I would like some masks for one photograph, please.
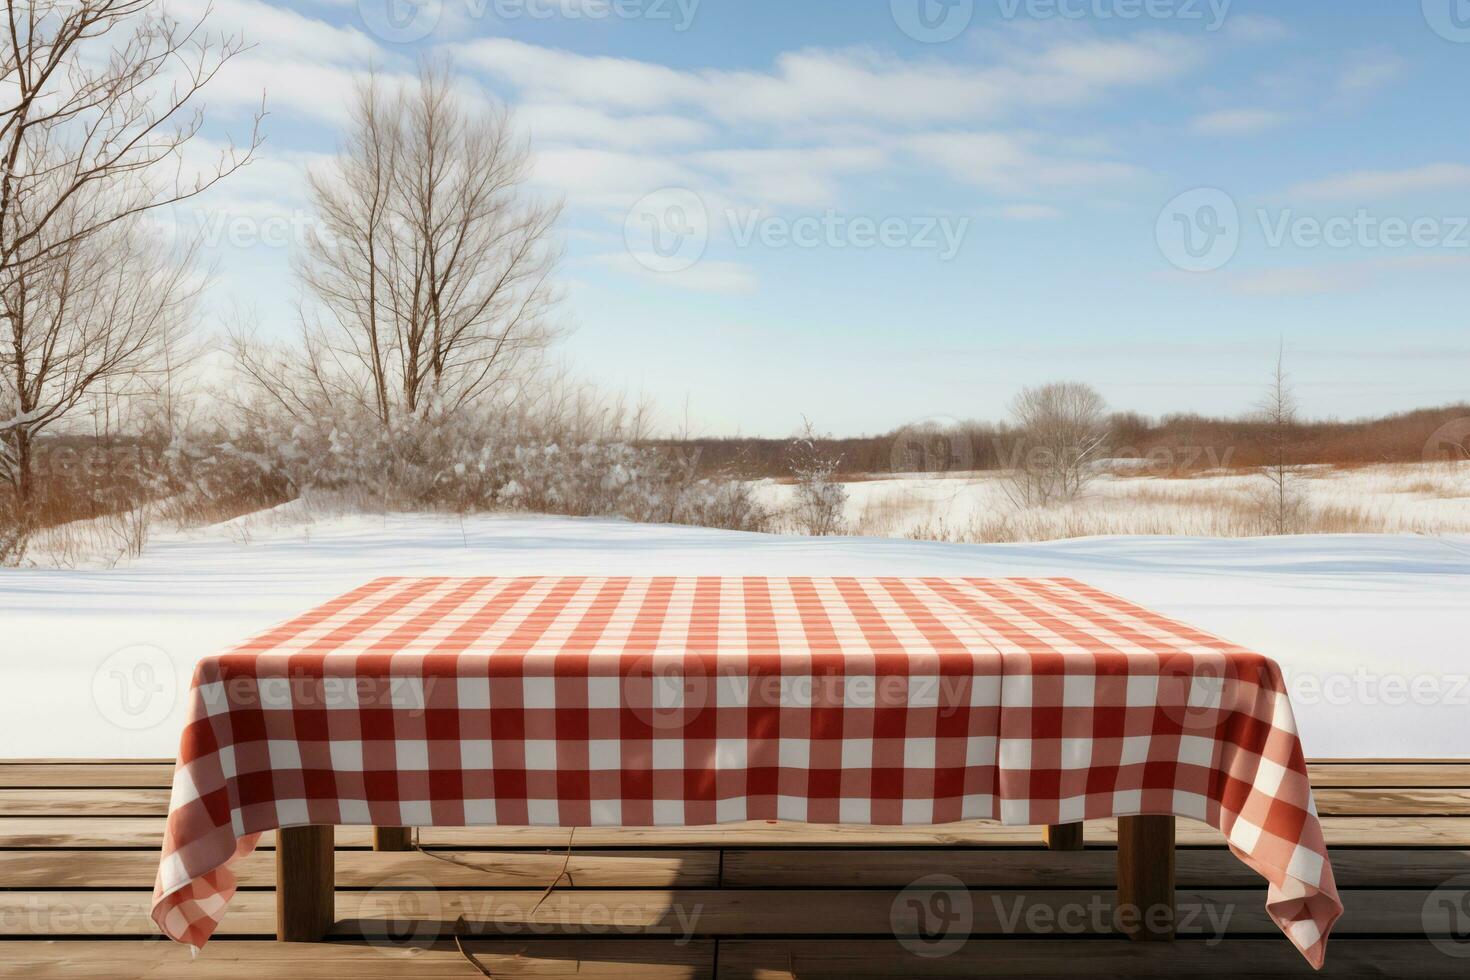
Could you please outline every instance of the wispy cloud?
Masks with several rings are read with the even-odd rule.
[[[1235,13],[1226,19],[1223,29],[1226,36],[1236,40],[1255,42],[1277,41],[1291,36],[1291,30],[1284,22],[1277,18],[1261,14],[1247,14]]]
[[[1279,127],[1291,119],[1287,114],[1273,110],[1258,108],[1236,108],[1212,111],[1196,117],[1190,125],[1193,130],[1204,135],[1245,135]]]
[[[1341,71],[1337,80],[1338,92],[1345,96],[1364,95],[1383,88],[1398,79],[1404,73],[1405,63],[1399,56],[1388,54],[1369,54],[1350,57],[1349,62]]]
[[[915,156],[946,172],[956,180],[1002,194],[1030,194],[1045,190],[1131,181],[1146,173],[1142,168],[1120,161],[1078,158],[1059,153],[1034,134],[1017,134],[1001,132],[936,132],[908,136],[902,143]]]
[[[1003,206],[998,213],[1007,220],[1026,221],[1053,220],[1064,217],[1064,212],[1058,208],[1048,205],[1025,204]]]
[[[1328,200],[1355,200],[1376,199],[1403,195],[1416,192],[1456,189],[1470,189],[1470,166],[1456,163],[1441,162],[1408,169],[1394,170],[1368,170],[1348,172],[1313,181],[1299,183],[1289,188],[1287,194],[1293,197]]]
[[[1076,39],[1035,48],[1018,49],[994,64],[972,65],[933,60],[903,60],[863,48],[838,50],[811,48],[779,54],[770,70],[683,70],[636,59],[585,55],[504,38],[485,38],[452,47],[459,62],[508,83],[533,100],[586,104],[645,111],[685,107],[726,121],[772,126],[851,120],[920,126],[926,123],[996,117],[1028,107],[1091,104],[1114,89],[1140,86],[1178,76],[1202,62],[1201,48],[1189,41],[1168,35],[1145,35],[1131,40]]]
[[[1408,274],[1439,274],[1463,276],[1470,267],[1470,256],[1444,255],[1418,255],[1301,266],[1244,271],[1227,277],[1224,281],[1229,290],[1241,295],[1259,297],[1277,297],[1340,294],[1362,291],[1380,285],[1387,277]]]
[[[627,252],[615,252],[592,257],[588,261],[623,275],[638,278],[664,286],[702,292],[737,295],[753,293],[758,285],[758,278],[754,269],[742,263],[704,258],[688,268],[673,272],[659,272],[651,270]]]

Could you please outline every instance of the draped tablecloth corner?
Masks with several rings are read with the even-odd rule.
[[[1220,829],[1234,854],[1268,880],[1267,912],[1314,967],[1322,966],[1329,930],[1342,911],[1281,671],[1273,661],[1074,580],[950,578],[502,577],[378,579],[199,664],[192,682],[151,917],[168,937],[198,948],[214,933],[236,888],[230,863],[251,851],[263,830],[312,824],[400,826],[698,826],[744,820],[925,826],[978,818],[1031,826],[1152,813],[1194,818]]]

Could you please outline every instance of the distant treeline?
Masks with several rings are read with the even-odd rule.
[[[1294,463],[1348,465],[1419,461],[1427,458],[1464,458],[1470,436],[1470,402],[1370,419],[1306,421],[1291,424],[1285,434]],[[817,439],[817,449],[840,461],[839,472],[849,476],[898,472],[936,472],[1009,468],[1030,449],[1014,428],[978,420],[945,427],[930,425],[901,428],[880,435]],[[1186,413],[1153,419],[1127,412],[1110,416],[1106,458],[1137,459],[1150,472],[1184,473],[1217,468],[1245,469],[1262,465],[1275,434],[1267,423],[1251,418],[1218,418]],[[790,476],[793,439],[731,437],[666,440],[653,443],[673,449],[703,472],[724,472],[752,478]]]

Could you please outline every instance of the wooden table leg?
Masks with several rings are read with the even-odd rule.
[[[407,851],[412,849],[412,828],[406,827],[374,827],[373,847],[374,851]]]
[[[276,858],[277,886],[277,937],[278,941],[307,942],[321,941],[334,921],[334,828],[328,824],[282,828],[277,831]]]
[[[1175,934],[1175,818],[1170,815],[1140,815],[1119,817],[1117,866],[1119,926],[1131,940],[1172,940]]]
[[[1074,851],[1083,849],[1084,843],[1083,822],[1054,825],[1046,825],[1043,836],[1043,840],[1048,849],[1058,851]]]

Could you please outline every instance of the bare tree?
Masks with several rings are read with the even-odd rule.
[[[1045,506],[1077,497],[1095,474],[1094,465],[1106,445],[1108,431],[1105,400],[1094,388],[1079,382],[1056,382],[1022,390],[1011,403],[1011,414],[1018,433],[1005,487],[1017,506]]]
[[[1261,500],[1265,526],[1271,533],[1286,534],[1300,532],[1305,522],[1305,501],[1299,482],[1298,469],[1293,460],[1293,431],[1296,425],[1298,409],[1293,387],[1284,366],[1284,343],[1279,345],[1274,370],[1258,407],[1259,416],[1265,427],[1265,465],[1261,468],[1266,484]]]
[[[392,88],[374,75],[359,86],[351,129],[335,164],[310,176],[311,192],[320,226],[309,235],[297,272],[312,303],[303,313],[301,348],[273,356],[240,337],[235,347],[245,373],[281,407],[298,415],[323,403],[369,409],[386,428],[398,417],[434,408],[448,413],[514,390],[528,358],[544,349],[554,332],[549,317],[557,297],[549,277],[559,257],[550,235],[560,207],[531,199],[523,190],[529,163],[528,147],[516,138],[509,114],[502,108],[472,108],[454,88],[447,65],[425,63],[415,84]]]
[[[105,394],[109,400],[141,392],[164,377],[182,337],[194,323],[195,304],[203,281],[192,270],[192,247],[178,255],[161,246],[157,236],[132,223],[120,222],[71,242],[40,269],[29,269],[0,283],[0,309],[12,329],[0,342],[0,388],[16,416],[1,424],[8,458],[4,474],[23,506],[31,498],[34,445],[38,434],[69,415],[92,397]]]
[[[23,512],[32,492],[36,435],[65,416],[101,387],[124,392],[178,334],[199,288],[189,271],[192,249],[171,256],[149,234],[143,219],[149,212],[194,197],[247,162],[259,142],[257,114],[248,145],[227,147],[213,166],[200,171],[185,164],[184,151],[205,121],[195,96],[243,46],[233,38],[208,36],[200,22],[187,26],[161,13],[152,0],[35,0],[8,4],[0,47],[0,89],[8,103],[0,112],[0,390],[0,474],[14,487]]]
[[[822,448],[819,436],[811,422],[804,418],[802,431],[793,439],[789,450],[792,474],[796,482],[792,516],[798,528],[813,536],[843,534],[848,493],[844,485],[834,479],[840,464],[839,458]]]

